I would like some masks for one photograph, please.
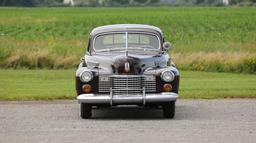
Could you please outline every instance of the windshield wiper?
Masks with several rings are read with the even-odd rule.
[[[128,49],[136,50],[140,50],[138,49],[145,51],[158,51],[160,50],[150,46],[139,46],[137,47],[128,47]]]
[[[96,50],[96,52],[108,52],[113,51],[126,50],[123,48],[106,48],[108,49]]]

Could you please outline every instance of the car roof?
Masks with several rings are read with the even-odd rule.
[[[161,30],[157,27],[151,25],[137,24],[116,24],[112,25],[108,25],[97,27],[93,29],[90,35],[93,36],[103,33],[108,32],[113,32],[128,31],[132,31],[149,32],[153,32],[158,33],[162,36],[163,34]]]

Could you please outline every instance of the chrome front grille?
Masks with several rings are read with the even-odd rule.
[[[103,93],[110,92],[111,84],[110,77],[108,76],[100,76],[99,79],[99,83],[98,81],[99,87],[99,92]]]
[[[102,93],[110,93],[110,88],[112,88],[113,95],[131,95],[142,94],[142,90],[144,86],[145,89],[145,92],[156,92],[156,80],[154,76],[150,76],[132,75],[122,75],[104,76],[104,75],[99,77],[99,92]]]
[[[122,95],[137,94],[141,94],[142,90],[141,92],[141,85],[142,79],[141,81],[141,76],[131,76],[133,77],[127,76],[115,76],[111,78],[112,80],[112,85],[113,95]]]
[[[148,92],[152,92],[150,93],[155,92],[156,92],[156,80],[155,76],[144,76],[142,82],[142,87],[145,87],[145,91]]]

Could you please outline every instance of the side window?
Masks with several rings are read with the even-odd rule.
[[[114,39],[113,36],[114,35],[107,35],[103,37],[99,37],[99,38],[103,38],[103,44],[106,44],[104,45],[109,44],[113,44]]]
[[[144,34],[129,34],[128,37],[128,43],[133,44],[150,44],[149,36]]]
[[[140,37],[138,34],[129,34],[128,37],[128,43],[137,43],[135,44],[139,43],[140,39],[139,41]]]
[[[110,35],[109,35],[102,36],[98,37],[103,39],[103,45],[112,45],[116,44],[125,43],[125,35],[123,34],[112,34]]]
[[[94,46],[97,50],[100,50],[112,48],[121,48],[125,47],[126,38],[125,40],[125,34],[121,33],[116,33],[118,34],[107,34],[98,36],[95,41]]]
[[[140,35],[140,43],[143,44],[150,44],[149,36],[144,35]]]

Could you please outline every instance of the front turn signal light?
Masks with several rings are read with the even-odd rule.
[[[172,85],[170,84],[164,84],[163,87],[163,91],[166,92],[171,92],[172,90]]]
[[[82,88],[83,92],[85,93],[89,93],[93,90],[92,89],[91,85],[87,84],[84,84]]]

